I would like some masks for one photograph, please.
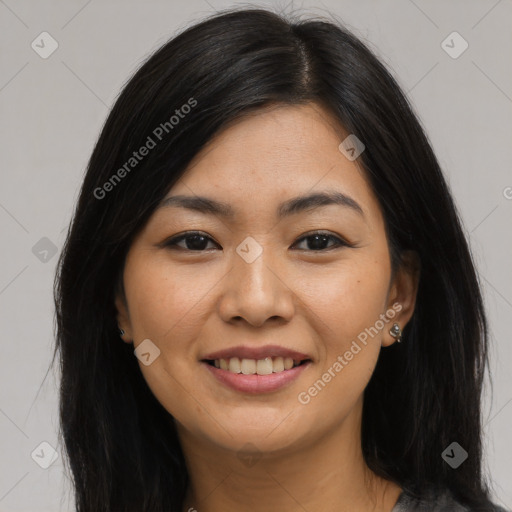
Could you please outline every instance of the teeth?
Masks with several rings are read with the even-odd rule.
[[[285,370],[283,357],[278,357],[274,359],[273,360],[273,371],[276,372],[280,372],[284,370],[284,368]]]
[[[241,373],[247,375],[252,375],[256,374],[261,375],[267,375],[291,369],[295,366],[299,365],[300,361],[295,361],[289,357],[284,358],[279,356],[274,358],[268,357],[260,360],[248,359],[240,359],[237,357],[226,359],[219,359],[214,361],[214,367],[229,371],[233,373]]]
[[[230,358],[228,368],[230,372],[236,373],[240,373],[242,372],[241,365],[239,358],[235,357],[235,358]]]
[[[273,365],[272,358],[268,357],[263,360],[258,360],[256,366],[256,373],[259,375],[267,375],[273,373]]]
[[[250,359],[242,359],[241,364],[241,370],[243,374],[248,375],[255,374],[256,372],[256,364],[257,364],[256,360]]]

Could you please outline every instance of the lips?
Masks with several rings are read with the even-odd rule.
[[[251,375],[237,374],[217,368],[208,364],[202,363],[206,371],[218,382],[223,386],[240,393],[251,394],[260,394],[277,392],[292,384],[303,372],[307,371],[312,362],[304,362],[304,363],[291,369],[280,372],[267,375]]]
[[[211,375],[221,384],[239,392],[253,394],[274,392],[286,387],[301,375],[312,363],[312,358],[305,354],[285,347],[274,345],[269,345],[261,347],[238,346],[210,353],[200,360]]]
[[[242,359],[262,360],[268,357],[274,358],[277,357],[289,358],[300,362],[313,359],[309,355],[277,345],[265,345],[267,346],[257,347],[237,346],[210,353],[200,359],[205,362],[223,359],[237,358]]]

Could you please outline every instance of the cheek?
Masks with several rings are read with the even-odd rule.
[[[172,338],[176,339],[176,333],[180,332],[183,336],[183,331],[200,325],[199,318],[207,302],[208,293],[218,280],[211,272],[203,272],[198,276],[198,266],[178,267],[171,264],[163,258],[157,258],[145,263],[137,258],[131,262],[127,262],[125,273],[125,285],[128,302],[130,309],[130,317],[135,338],[149,337],[162,340]]]
[[[386,310],[387,297],[390,275],[388,260],[384,254],[381,259],[361,254],[357,257],[346,261],[334,272],[330,272],[328,278],[321,279],[314,275],[310,277],[310,282],[305,282],[309,295],[310,305],[321,321],[317,325],[317,331],[321,330],[322,336],[320,363],[316,378],[328,383],[316,404],[338,404],[343,410],[348,409],[355,403],[366,386],[373,372],[380,352],[383,327],[381,316]],[[324,389],[320,382],[312,392],[316,389]]]
[[[140,369],[152,393],[167,411],[180,421],[191,425],[207,422],[207,412],[197,403],[195,377],[190,370],[194,346],[190,341],[200,336],[200,329],[204,322],[202,318],[206,313],[208,293],[215,283],[210,272],[202,278],[194,268],[179,268],[160,258],[151,258],[142,251],[126,261],[125,274],[125,289],[129,306],[135,347],[144,339],[149,338],[160,350],[160,356],[149,366],[139,363]]]
[[[390,268],[386,257],[377,258],[360,253],[336,266],[324,271],[307,273],[305,278],[302,278],[301,291],[315,313],[320,317],[324,324],[328,349],[338,349],[369,327],[374,325],[386,308],[387,298],[390,276]]]

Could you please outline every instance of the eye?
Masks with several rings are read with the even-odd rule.
[[[203,233],[199,232],[187,232],[187,233],[174,237],[165,242],[164,245],[172,248],[177,247],[186,250],[201,252],[205,250],[207,245],[209,241],[213,241],[210,237]],[[178,244],[185,241],[185,247]]]
[[[175,248],[197,252],[203,252],[208,249],[208,243],[211,242],[218,247],[220,247],[213,239],[204,233],[191,231],[174,237],[163,243],[164,247]],[[349,243],[342,239],[327,232],[322,232],[318,231],[304,236],[295,243],[293,247],[303,241],[309,242],[309,248],[298,248],[301,250],[309,250],[318,252],[342,246],[351,247]],[[328,242],[333,241],[334,243],[329,246]]]
[[[344,240],[327,232],[315,232],[307,235],[299,239],[298,243],[303,240],[306,241],[310,241],[309,245],[311,250],[318,252],[338,247],[345,246],[349,248],[350,244]],[[329,247],[326,247],[326,242],[330,240],[334,240],[334,244]]]

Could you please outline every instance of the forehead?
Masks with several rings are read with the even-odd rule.
[[[193,170],[198,167],[202,170],[206,168],[229,172],[234,179],[237,170],[243,171],[244,176],[257,174],[262,177],[270,178],[293,179],[307,174],[308,169],[313,173],[322,171],[327,172],[332,164],[342,156],[337,148],[344,135],[344,130],[328,112],[315,103],[305,105],[276,105],[247,114],[233,121],[211,140],[194,159],[186,172],[191,181],[199,174]]]
[[[168,195],[194,195],[214,197],[220,201],[234,205],[235,212],[280,204],[287,198],[327,189],[336,190],[352,198],[371,214],[379,206],[368,185],[364,171],[357,160],[351,161],[339,150],[339,144],[349,135],[326,109],[314,103],[304,105],[278,105],[252,112],[229,124],[219,133],[196,155],[179,181],[173,186]]]

